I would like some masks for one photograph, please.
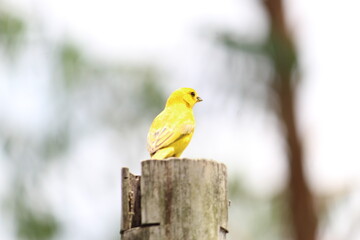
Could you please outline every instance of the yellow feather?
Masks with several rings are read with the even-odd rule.
[[[191,140],[195,126],[195,121],[192,108],[198,102],[202,101],[194,89],[188,88],[180,88],[173,92],[168,99],[164,109],[153,121],[148,133],[147,140],[147,148],[152,159],[165,159],[171,157],[180,157],[180,156]]]

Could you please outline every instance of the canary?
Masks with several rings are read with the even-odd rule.
[[[164,110],[153,120],[147,136],[147,149],[152,159],[162,160],[171,157],[179,157],[190,142],[195,128],[195,121],[192,108],[198,102],[202,101],[195,90],[191,88],[181,88],[174,91],[167,100]]]

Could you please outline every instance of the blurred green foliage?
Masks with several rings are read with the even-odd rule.
[[[5,10],[0,10],[0,44],[6,52],[6,53],[9,57],[13,57],[13,56],[17,51],[19,48],[24,36],[26,28],[24,21],[20,18],[13,14]]]
[[[59,229],[59,224],[55,218],[55,216],[50,213],[42,213],[37,210],[35,210],[28,206],[19,205],[15,211],[16,215],[16,219],[18,228],[18,234],[19,239],[30,240],[42,240],[51,239],[56,234]],[[24,202],[20,200],[20,204],[24,204]]]
[[[53,131],[49,132],[40,144],[41,145],[41,149],[39,152],[41,156],[41,158],[47,161],[55,159],[57,155],[58,156],[62,154],[67,150],[69,146],[70,136],[70,131],[67,123],[63,123],[58,129],[54,129]]]
[[[84,80],[82,75],[86,70],[86,66],[85,57],[78,47],[70,42],[64,41],[58,48],[58,56],[59,62],[54,63],[60,67],[61,78],[64,82],[66,87],[71,88],[78,81]]]
[[[290,40],[286,41],[282,38],[279,37],[279,34],[275,33],[275,30],[271,29],[268,37],[264,44],[263,52],[271,61],[274,65],[273,67],[279,72],[291,76],[292,72],[296,70],[297,64],[297,55],[293,46]],[[289,78],[289,80],[294,80],[294,78]]]
[[[14,220],[17,231],[16,233],[17,239],[26,240],[42,240],[51,239],[58,231],[60,226],[55,217],[47,207],[47,205],[41,193],[33,186],[29,185],[29,180],[26,173],[23,175],[17,175],[13,182],[12,190],[6,198],[2,199],[5,210],[2,215],[3,217],[9,214],[11,215],[10,219]]]
[[[0,13],[0,48],[3,49],[4,59],[8,59],[10,55],[15,58],[25,54],[24,49],[36,49],[40,46],[39,52],[47,52],[45,64],[49,85],[48,94],[51,108],[48,122],[34,135],[28,132],[19,131],[17,127],[11,128],[0,126],[0,142],[4,150],[5,158],[9,164],[11,175],[9,192],[0,201],[7,203],[1,205],[10,215],[0,215],[13,220],[16,228],[18,239],[27,240],[39,240],[54,239],[62,229],[61,225],[56,216],[48,206],[44,191],[40,186],[44,185],[43,177],[52,161],[58,161],[81,136],[107,128],[113,129],[123,138],[127,138],[127,134],[133,134],[138,125],[149,121],[163,106],[165,97],[161,83],[161,75],[154,66],[147,64],[129,64],[125,62],[111,62],[92,56],[69,39],[54,42],[45,37],[39,28],[31,28],[32,33],[26,26],[27,20],[13,14],[4,6]],[[17,69],[15,60],[12,65],[6,66],[12,69]],[[36,41],[27,41],[30,35],[35,37]]]
[[[290,224],[287,218],[285,207],[287,203],[285,193],[281,192],[272,196],[257,196],[247,189],[243,183],[243,180],[237,175],[231,175],[229,178],[229,182],[228,186],[229,190],[229,198],[231,202],[229,210],[229,222],[231,231],[229,236],[236,236],[230,239],[246,239],[269,240],[288,239],[290,235],[289,231],[288,231]]]
[[[142,84],[142,86],[137,88],[137,92],[136,95],[140,97],[134,99],[135,103],[134,105],[139,107],[138,111],[151,116],[148,117],[152,118],[154,113],[155,114],[159,113],[164,104],[166,100],[164,92],[161,91],[162,87],[159,81],[158,82],[159,77],[159,73],[156,72],[154,68],[150,67],[144,69],[142,78],[146,80]]]

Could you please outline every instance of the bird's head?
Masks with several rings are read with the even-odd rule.
[[[202,101],[202,99],[200,98],[195,90],[191,88],[180,88],[176,90],[170,95],[170,96],[167,101],[166,106],[169,106],[177,104],[187,104],[185,105],[191,108],[195,105],[195,103]]]

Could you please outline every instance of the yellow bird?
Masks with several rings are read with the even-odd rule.
[[[195,128],[195,121],[192,108],[198,102],[202,101],[194,89],[190,88],[180,88],[175,91],[169,96],[164,109],[153,121],[148,133],[147,140],[147,149],[152,159],[162,160],[171,157],[179,157],[190,142]]]

